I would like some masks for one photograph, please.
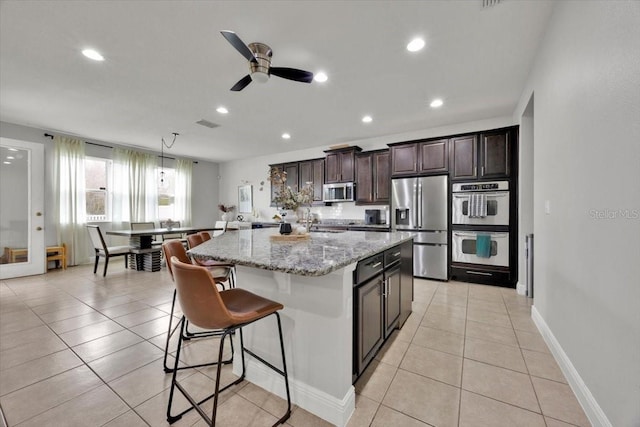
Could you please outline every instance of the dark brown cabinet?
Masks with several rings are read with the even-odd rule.
[[[355,178],[355,153],[361,151],[361,148],[355,146],[342,149],[325,151],[326,155],[325,160],[325,183],[330,183],[353,182]]]
[[[299,173],[299,168],[298,170],[299,162],[293,162],[291,163],[268,165],[272,168],[276,167],[282,171],[287,172],[287,177],[285,185],[290,186],[293,191],[298,191]],[[280,190],[279,186],[271,182],[271,206],[275,206],[274,199],[276,195]]]
[[[354,293],[354,380],[362,373],[368,364],[372,360],[383,343],[391,334],[393,330],[402,326],[411,313],[411,303],[413,299],[413,242],[411,240],[360,261],[356,267]]]
[[[355,293],[355,299],[357,306],[357,338],[353,341],[356,346],[355,368],[356,372],[361,373],[368,364],[374,357],[381,345],[384,339],[383,320],[383,304],[382,291],[384,282],[381,275],[365,284],[356,288]]]
[[[475,135],[470,135],[450,139],[451,180],[462,180],[507,178],[511,176],[512,149],[513,129],[507,129],[480,133],[479,138]]]
[[[430,141],[419,143],[419,167],[418,171],[422,173],[439,173],[448,171],[449,164],[448,157],[448,139],[442,139],[440,140]]]
[[[510,168],[511,160],[511,131],[498,131],[480,134],[480,178],[498,178],[509,177],[511,172]]]
[[[407,175],[416,174],[418,170],[417,160],[418,156],[418,147],[416,142],[412,144],[400,145],[391,146],[391,172],[392,176]]]
[[[321,203],[323,195],[322,192],[322,187],[324,182],[325,164],[325,159],[316,159],[299,162],[299,188],[301,188],[310,182],[313,188],[313,199],[314,203]]]
[[[438,173],[447,172],[449,168],[449,156],[448,139],[435,140],[416,142],[408,144],[396,145],[391,147],[391,176],[424,175],[434,173]]]
[[[389,150],[383,150],[365,153],[360,153],[356,155],[355,160],[356,205],[369,204],[389,204],[389,198],[390,177],[389,170]]]
[[[465,136],[452,138],[449,143],[450,145],[451,161],[450,172],[452,180],[459,179],[475,179],[477,176],[477,139],[475,135],[471,135],[469,136]]]

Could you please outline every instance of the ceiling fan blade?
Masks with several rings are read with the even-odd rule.
[[[230,90],[233,91],[240,91],[246,87],[246,86],[252,82],[251,75],[247,75],[244,77],[235,84]]]
[[[269,70],[269,74],[270,74],[283,78],[300,82],[311,83],[313,79],[313,73],[306,71],[292,68],[282,67],[271,67]]]
[[[220,32],[230,44],[248,60],[252,62],[257,63],[257,59],[255,57],[253,53],[243,41],[239,37],[235,32],[225,30]]]

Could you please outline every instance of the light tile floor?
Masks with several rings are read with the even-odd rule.
[[[126,270],[121,263],[113,262],[106,278],[93,274],[91,266],[72,267],[43,275],[0,281],[0,405],[9,426],[165,426],[170,375],[163,372],[162,359],[173,288],[168,272],[149,273]],[[530,300],[509,289],[460,283],[415,280],[414,311],[402,329],[394,333],[356,384],[356,410],[348,426],[492,426],[590,426],[577,400],[530,318]],[[218,426],[269,426],[282,414],[287,402],[245,381],[224,393],[219,402]],[[183,380],[197,396],[206,396],[213,388],[215,373],[212,367],[180,372]],[[217,346],[216,339],[190,341],[183,352],[185,362],[207,361]],[[327,426],[326,422],[296,406],[287,425],[295,427]],[[173,425],[178,426],[205,425],[193,410]],[[223,382],[233,377],[229,367],[225,367]],[[178,407],[186,407],[186,400],[176,397]]]

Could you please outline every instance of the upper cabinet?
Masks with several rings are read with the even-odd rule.
[[[299,188],[301,188],[308,183],[311,183],[313,190],[313,199],[314,203],[321,203],[323,195],[322,192],[322,187],[324,182],[325,164],[325,159],[317,159],[313,160],[302,161],[298,163],[299,184]]]
[[[438,173],[447,172],[449,167],[449,156],[448,139],[440,139],[438,140],[423,141],[391,146],[391,175],[395,177],[409,175],[425,175],[433,173]]]
[[[489,132],[480,134],[480,178],[488,178],[509,177],[511,173],[511,169],[512,131],[506,130],[507,131]]]
[[[450,140],[451,164],[450,171],[451,179],[475,179],[477,176],[477,139],[476,135],[468,135],[470,136],[455,137]]]
[[[325,151],[326,155],[325,160],[325,183],[330,183],[353,182],[355,178],[355,153],[361,151],[361,148],[354,146],[341,149]]]
[[[355,157],[356,204],[389,204],[390,175],[389,173],[390,157],[389,150],[381,150],[372,152],[362,153],[358,153]]]
[[[450,141],[451,175],[452,180],[508,178],[511,176],[511,169],[514,129],[504,129],[495,131],[483,132],[478,135],[470,135],[452,138]]]

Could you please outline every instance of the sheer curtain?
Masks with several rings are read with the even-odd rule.
[[[157,221],[158,194],[157,189],[157,156],[126,149],[114,148],[113,153],[113,172],[114,176],[113,207],[113,217],[114,227],[123,228],[129,227],[124,223],[136,222]]]
[[[190,226],[192,218],[191,209],[191,192],[192,170],[193,161],[182,159],[177,159],[175,167],[175,183],[174,204],[175,220],[180,221],[182,226]]]
[[[67,264],[74,265],[87,262],[91,256],[91,252],[86,229],[85,181],[84,170],[85,146],[84,141],[56,136],[54,138],[55,150],[54,175],[56,180],[55,184],[57,196],[56,209],[58,228],[57,233],[58,241],[67,245]]]

